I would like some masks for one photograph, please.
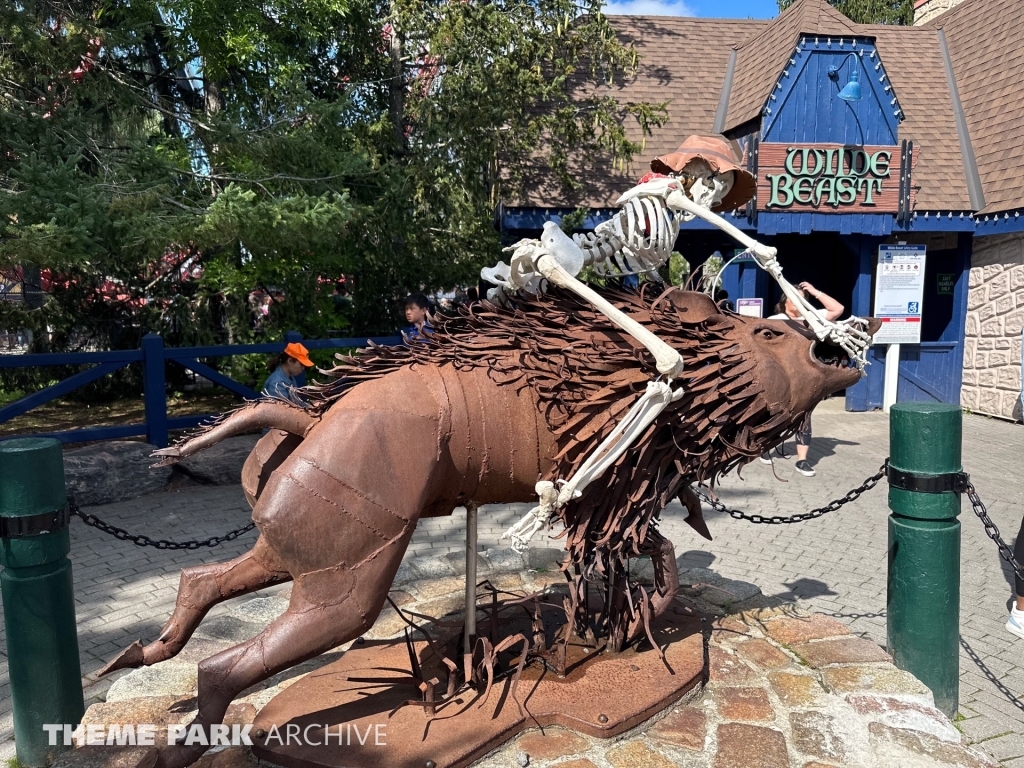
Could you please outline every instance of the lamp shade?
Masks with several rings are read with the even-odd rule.
[[[852,69],[850,75],[850,79],[846,86],[839,92],[838,97],[843,100],[849,102],[856,102],[862,100],[861,86],[858,73],[856,69]]]

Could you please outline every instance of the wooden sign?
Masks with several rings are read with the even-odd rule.
[[[758,210],[770,212],[819,212],[823,213],[882,212],[896,213],[899,209],[901,162],[900,146],[857,146],[833,144],[800,145],[776,143],[760,143],[758,155]],[[911,168],[916,162],[918,151],[915,147]],[[914,191],[911,184],[911,210]]]

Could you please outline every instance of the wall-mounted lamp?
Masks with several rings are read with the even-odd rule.
[[[841,99],[848,102],[856,102],[862,99],[861,85],[859,82],[859,73],[855,62],[851,69],[849,82],[839,91],[838,96]],[[838,84],[839,76],[839,70],[846,59],[852,56],[856,62],[857,54],[849,53],[838,66],[829,66],[827,70],[827,75],[830,80]]]

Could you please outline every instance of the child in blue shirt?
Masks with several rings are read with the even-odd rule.
[[[273,369],[271,374],[264,383],[263,394],[268,397],[278,398],[300,406],[304,404],[301,397],[297,394],[298,383],[297,378],[306,368],[314,365],[308,356],[308,351],[302,344],[290,343],[285,348],[281,356],[271,362]]]
[[[423,340],[432,330],[429,321],[431,306],[429,299],[423,293],[414,293],[405,298],[404,307],[406,321],[412,324],[407,328],[403,329],[403,333],[411,340]]]

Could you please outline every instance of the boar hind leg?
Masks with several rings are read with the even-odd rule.
[[[231,701],[247,688],[366,633],[374,624],[411,537],[415,522],[415,517],[403,528],[358,559],[342,560],[305,572],[294,568],[296,575],[288,610],[255,637],[200,662],[198,673],[199,712],[193,723],[209,731],[212,726],[221,723]],[[194,762],[208,747],[200,745],[178,745],[161,748],[159,768],[181,768]],[[353,495],[329,500],[303,499],[307,510],[321,506],[356,506],[360,497]],[[304,561],[331,548],[330,543],[310,541],[306,549],[294,552],[287,558]],[[342,529],[337,531],[335,539],[359,538]],[[267,495],[273,496],[273,479]]]
[[[336,412],[305,440],[271,476],[252,514],[266,541],[294,577],[289,609],[257,636],[199,663],[199,712],[193,724],[206,728],[220,723],[231,701],[246,688],[368,632],[378,617],[423,509],[431,505],[446,482],[443,453],[438,451],[439,427],[435,412],[386,411],[387,402],[368,406]],[[160,763],[163,768],[178,768],[197,759],[206,747],[183,745],[161,749]]]
[[[662,615],[671,604],[679,591],[678,570],[674,546],[670,540],[655,533],[650,535],[642,554],[650,555],[654,571],[654,592],[650,597],[651,616],[647,617],[649,621]],[[637,639],[645,630],[642,615],[636,615],[630,621],[627,631],[627,643]]]
[[[163,628],[158,639],[144,647],[138,640],[126,649],[100,671],[101,676],[120,669],[148,666],[175,656],[185,645],[210,609],[215,605],[225,600],[290,580],[291,576],[260,538],[252,551],[226,562],[182,569],[174,612]]]

